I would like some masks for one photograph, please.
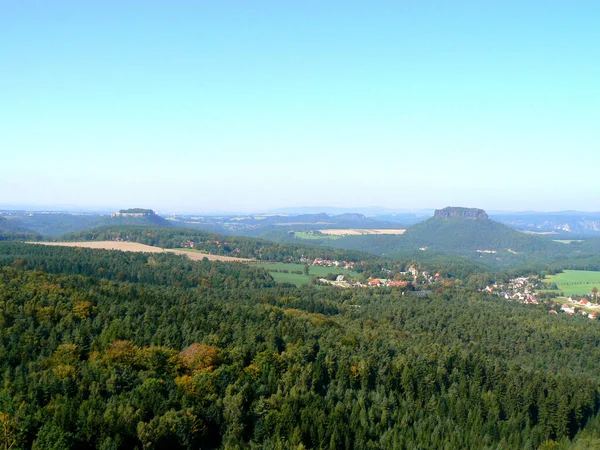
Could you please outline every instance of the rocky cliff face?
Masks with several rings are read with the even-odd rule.
[[[488,215],[484,210],[475,208],[449,207],[440,210],[436,210],[433,217],[445,220],[452,218],[460,218],[474,220],[483,220],[488,219]]]
[[[147,216],[149,217],[157,215],[153,210],[149,209],[135,208],[130,209],[121,210],[112,215],[112,217],[143,217]]]

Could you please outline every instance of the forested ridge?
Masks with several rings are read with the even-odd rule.
[[[31,231],[17,223],[3,217],[0,217],[0,241],[21,240],[37,240],[42,239],[40,235]]]
[[[296,261],[303,257],[309,259],[320,258],[353,261],[382,261],[379,257],[363,252],[333,248],[320,247],[312,245],[277,242],[256,238],[237,236],[228,236],[220,234],[182,228],[171,228],[127,226],[106,226],[64,235],[57,239],[63,241],[86,241],[121,240],[140,243],[165,248],[189,247],[193,242],[193,249],[204,251],[211,254],[227,256],[236,256],[246,258],[254,258],[267,261]]]
[[[176,248],[193,243],[193,248],[210,254],[254,258],[261,261],[296,262],[305,259],[310,261],[316,258],[343,261],[353,261],[358,263],[352,269],[366,276],[381,277],[396,274],[410,266],[416,266],[424,270],[439,273],[446,278],[467,277],[472,274],[486,271],[486,267],[463,258],[444,255],[425,255],[416,253],[408,254],[403,258],[395,260],[359,251],[286,242],[276,242],[263,239],[238,236],[227,236],[220,234],[179,228],[169,229],[150,227],[139,227],[123,226],[121,227],[101,227],[76,233],[65,234],[57,239],[61,241],[83,241],[122,240],[166,248]]]
[[[10,265],[27,270],[36,269],[51,273],[66,273],[100,277],[111,280],[179,287],[195,287],[199,285],[211,287],[240,287],[245,288],[274,286],[275,282],[269,274],[260,268],[243,264],[227,264],[205,260],[194,262],[183,256],[166,253],[154,253],[150,254],[134,252],[111,251],[81,248],[58,247],[12,242],[0,246],[0,265]]]
[[[0,444],[14,448],[54,449],[301,448],[349,449],[392,448],[538,449],[551,438],[567,448],[590,419],[590,431],[581,434],[593,446],[599,400],[600,329],[595,321],[547,314],[543,310],[510,303],[461,287],[441,288],[429,298],[414,298],[386,289],[345,290],[277,285],[264,270],[237,263],[193,262],[178,256],[0,243],[0,370],[4,379],[0,389]]]

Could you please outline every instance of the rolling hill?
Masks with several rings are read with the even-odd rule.
[[[111,215],[101,214],[76,214],[47,211],[43,212],[11,212],[9,217],[0,217],[0,232],[25,233],[32,233],[52,237],[59,236],[64,234],[82,231],[102,226],[117,226],[126,225],[137,226],[172,227],[172,222],[168,221],[151,210],[135,208],[135,209],[121,210]]]
[[[25,232],[30,231],[15,220],[11,220],[0,216],[0,233],[7,232]]]
[[[2,217],[0,217],[0,240],[37,240],[41,237],[38,234],[29,229],[25,227],[19,222],[15,220]]]
[[[185,228],[146,226],[114,225],[100,227],[60,236],[57,240],[70,242],[87,241],[118,241],[135,242],[156,247],[173,249],[182,248],[197,250],[215,255],[229,256],[279,262],[298,262],[302,257],[310,260],[315,258],[334,259],[342,261],[364,261],[382,266],[382,259],[372,254],[350,251],[343,249],[309,245],[310,244],[275,242],[253,237],[224,235]]]
[[[28,230],[47,236],[56,236],[67,233],[79,231],[99,226],[105,220],[105,216],[90,214],[80,214],[36,212],[37,213],[25,213],[18,216],[14,219],[17,223]]]

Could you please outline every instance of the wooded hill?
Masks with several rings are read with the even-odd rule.
[[[62,213],[33,213],[29,214],[15,214],[10,216],[9,221],[26,231],[32,233],[49,236],[56,236],[67,233],[91,228],[99,226],[106,218],[106,216],[94,215],[78,215]]]
[[[0,217],[0,241],[23,240],[37,240],[42,239],[40,235],[31,231],[17,223],[4,217]]]
[[[137,209],[123,210],[116,214],[110,216],[106,215],[92,214],[44,213],[37,212],[29,213],[13,213],[7,218],[0,217],[0,233],[5,229],[9,229],[23,233],[39,234],[46,236],[58,236],[66,233],[75,232],[102,226],[134,225],[139,226],[147,226],[168,227],[173,226],[170,222],[156,214],[151,210]]]
[[[10,220],[3,217],[0,217],[0,233],[11,232],[26,232],[27,230],[26,228],[20,225],[20,224]]]
[[[416,257],[420,252],[426,260],[430,254],[436,255],[440,254],[460,256],[497,268],[522,265],[534,262],[543,262],[548,263],[585,254],[595,254],[595,248],[580,244],[573,245],[558,243],[547,238],[523,233],[488,218],[484,211],[464,208],[447,208],[437,211],[433,217],[410,227],[404,234],[399,236],[371,235],[346,237],[333,241],[329,244],[336,247],[359,250],[392,257],[406,257],[410,255]]]
[[[586,318],[547,315],[545,310],[514,304],[470,290],[443,287],[429,298],[421,299],[382,289],[347,290],[276,285],[264,270],[240,264],[189,260],[180,256],[50,247],[0,242],[0,370],[4,377],[0,389],[0,445],[7,448],[62,449],[326,448],[330,449],[409,448],[434,449],[537,449],[550,438],[568,445],[598,445],[599,441],[584,430],[595,426],[600,400],[600,327]]]

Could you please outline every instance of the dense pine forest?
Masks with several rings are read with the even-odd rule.
[[[64,449],[322,448],[326,449],[425,448],[531,449],[575,446],[586,449],[595,443],[599,397],[600,329],[595,321],[554,315],[524,305],[508,303],[456,284],[438,288],[430,298],[419,298],[384,289],[342,290],[335,288],[278,284],[262,269],[238,263],[193,262],[182,256],[51,247],[14,243],[0,243],[0,361],[3,383],[0,389],[0,444],[5,448]]]

